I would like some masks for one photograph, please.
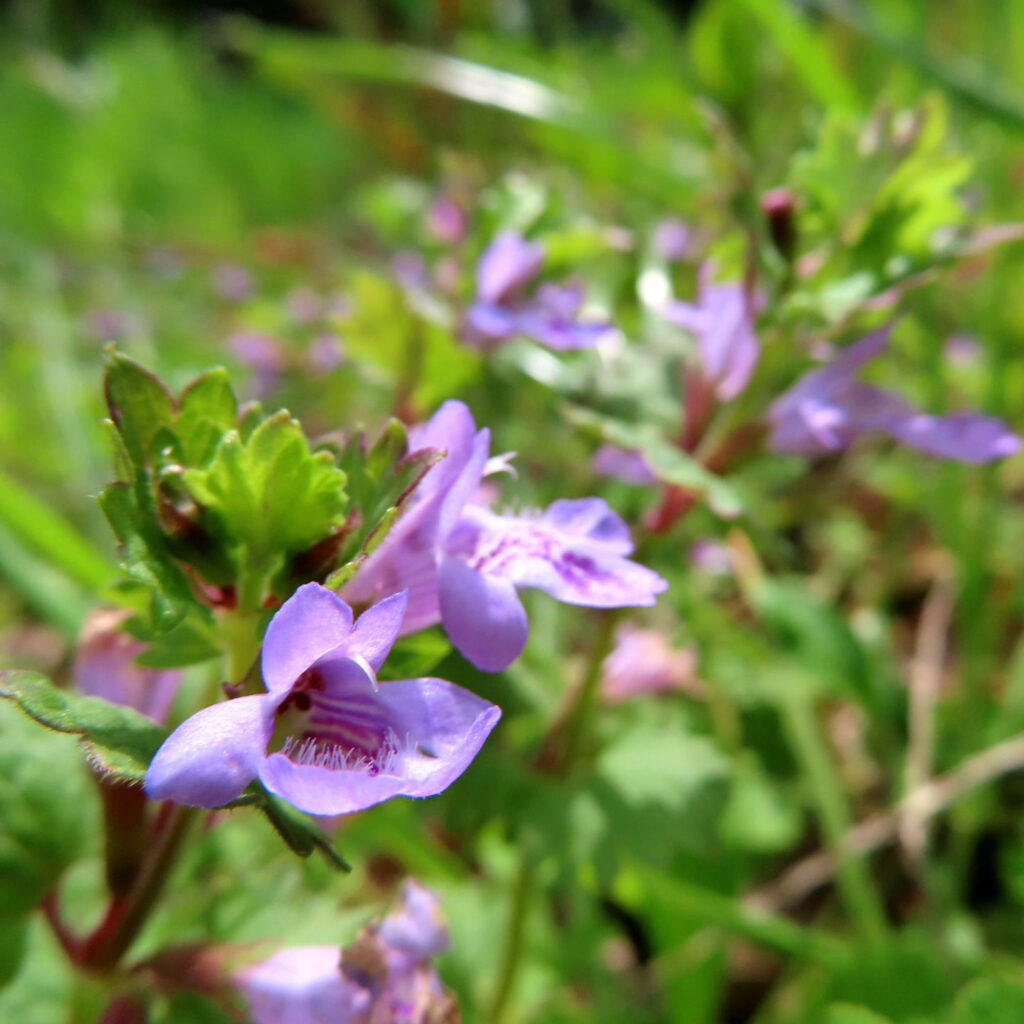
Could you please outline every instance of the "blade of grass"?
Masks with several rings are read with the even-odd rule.
[[[89,607],[89,601],[82,592],[52,567],[40,561],[26,550],[12,533],[0,524],[0,578],[41,617],[72,637],[76,636]]]
[[[856,111],[861,108],[862,104],[853,85],[841,72],[821,35],[810,28],[785,0],[741,0],[751,17],[784,57],[803,86],[825,107]]]
[[[114,562],[97,549],[55,512],[8,475],[0,471],[0,523],[56,568],[83,587],[95,590],[108,584],[117,571]]]
[[[826,14],[843,26],[889,52],[902,63],[910,65],[924,78],[939,86],[952,98],[1005,127],[1019,132],[1024,131],[1024,97],[1008,83],[991,78],[978,66],[971,66],[951,57],[935,58],[911,39],[892,35],[867,13],[864,5],[857,9],[842,0],[806,0],[809,6]]]

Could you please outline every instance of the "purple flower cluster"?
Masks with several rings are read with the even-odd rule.
[[[445,993],[431,959],[448,948],[448,934],[434,894],[411,879],[404,884],[400,905],[378,924],[368,926],[352,945],[342,950],[332,946],[301,947],[281,950],[260,963],[238,973],[234,982],[246,1002],[254,1024],[416,1024],[455,1019],[455,1002]]]
[[[355,812],[395,796],[426,797],[443,791],[467,768],[500,717],[500,709],[445,680],[427,678],[378,684],[376,675],[398,635],[408,599],[404,591],[380,602],[354,621],[350,606],[320,584],[306,584],[282,605],[267,629],[261,658],[266,693],[235,698],[203,709],[181,724],[157,751],[145,779],[146,792],[152,799],[169,799],[188,805],[215,809],[233,801],[255,780],[299,809],[317,816]]]
[[[690,331],[696,336],[702,374],[713,387],[719,401],[728,401],[736,397],[746,388],[760,357],[760,344],[754,330],[753,318],[759,302],[739,282],[721,283],[713,281],[713,267],[708,263],[701,268],[697,304],[691,304],[677,299],[667,303],[660,312],[671,322]]]
[[[479,502],[478,493],[484,475],[504,466],[506,458],[491,459],[489,430],[477,430],[467,406],[450,400],[410,439],[413,448],[443,448],[448,456],[427,474],[414,496],[413,506],[343,592],[352,603],[372,602],[407,588],[410,604],[401,631],[410,632],[441,622],[458,651],[484,671],[501,671],[521,653],[528,635],[528,622],[516,589],[536,587],[567,603],[595,607],[649,606],[668,584],[654,572],[628,559],[633,547],[626,524],[600,499],[560,500],[538,515],[499,515]]]
[[[555,285],[547,282],[534,285],[544,260],[544,251],[540,244],[529,242],[513,231],[499,234],[484,252],[477,267],[475,299],[465,314],[462,326],[463,339],[474,346],[489,349],[516,336],[526,336],[551,349],[562,350],[592,348],[614,329],[608,321],[582,321],[580,317],[584,295],[580,284]]]
[[[888,343],[889,327],[870,334],[836,356],[832,362],[805,375],[773,404],[769,412],[770,446],[774,451],[814,457],[844,449],[864,434],[883,433],[912,448],[938,458],[978,465],[1017,453],[1022,442],[1001,419],[966,411],[943,416],[922,413],[899,395],[859,381],[856,376],[865,363],[885,351]]]

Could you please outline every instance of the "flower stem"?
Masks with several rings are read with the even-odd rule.
[[[886,929],[885,913],[878,894],[871,881],[867,866],[847,849],[843,840],[850,826],[850,817],[844,793],[823,740],[809,700],[796,694],[780,701],[785,728],[809,785],[820,823],[827,842],[836,860],[836,877],[841,896],[849,914],[865,940],[875,944],[884,936]]]
[[[594,643],[590,653],[585,674],[577,692],[566,722],[564,747],[560,766],[562,774],[569,774],[582,752],[583,744],[591,726],[596,709],[603,664],[613,645],[615,629],[621,614],[617,608],[602,613]]]
[[[168,805],[162,815],[147,856],[131,889],[122,899],[115,899],[106,918],[87,942],[80,958],[81,966],[103,973],[113,970],[134,941],[155,905],[167,880],[181,844],[198,813],[195,809]]]
[[[502,957],[497,982],[491,1004],[491,1010],[488,1019],[492,1024],[500,1024],[504,1019],[508,1004],[518,972],[522,952],[528,904],[533,882],[533,870],[528,851],[521,845],[516,873],[510,898],[509,914]]]

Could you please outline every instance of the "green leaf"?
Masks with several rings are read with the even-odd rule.
[[[833,1004],[827,1011],[825,1024],[890,1024],[889,1019],[881,1016],[866,1008],[849,1004]]]
[[[227,545],[241,549],[236,556],[240,568],[255,563],[261,571],[270,572],[282,556],[303,551],[331,533],[341,523],[346,502],[344,473],[335,465],[331,452],[312,452],[299,423],[283,410],[262,422],[244,443],[236,430],[225,434],[207,469],[187,469],[184,480],[194,499],[208,509]]]
[[[607,834],[601,841],[630,852],[651,863],[666,864],[679,849],[702,854],[716,847],[715,826],[727,797],[729,761],[708,737],[688,733],[686,723],[677,717],[641,723],[619,736],[601,752],[597,760],[593,776],[585,788],[593,794],[606,819]],[[674,822],[670,835],[666,835],[666,821]]]
[[[732,788],[719,824],[719,834],[725,844],[732,848],[749,850],[758,853],[781,853],[788,849],[799,839],[803,826],[803,817],[799,806],[789,798],[760,771],[737,766]]]
[[[147,464],[153,439],[162,428],[170,428],[174,419],[174,400],[170,393],[157,377],[129,358],[117,352],[111,352],[107,358],[104,387],[108,409],[134,464],[138,467]]]
[[[38,673],[19,670],[0,671],[0,697],[15,701],[28,716],[52,730],[79,735],[94,767],[102,773],[111,775],[120,781],[140,783],[154,754],[167,735],[166,731],[151,720],[131,709],[94,697],[88,697],[62,690]]]
[[[741,0],[742,5],[753,20],[757,22],[757,30],[778,49],[804,87],[825,109],[857,110],[860,106],[855,88],[840,70],[842,65],[826,47],[823,36],[803,20],[793,6],[783,0]]]
[[[310,857],[314,852],[320,852],[332,867],[343,872],[348,872],[352,869],[332,843],[312,820],[283,801],[270,794],[266,794],[261,798],[257,798],[256,802],[277,832],[293,852],[304,858]]]
[[[150,641],[148,649],[136,659],[138,664],[154,668],[179,668],[207,661],[223,653],[222,648],[215,643],[209,629],[205,624],[190,618],[180,623],[168,632]]]
[[[158,1010],[154,1018],[154,1024],[232,1024],[240,1019],[237,1014],[229,1012],[217,1002],[197,992],[182,990],[173,994],[165,1006]]]
[[[950,1024],[1020,1024],[1024,1019],[1024,987],[1007,981],[995,979],[979,979],[967,985],[958,995]]]
[[[29,920],[28,915],[13,915],[9,917],[0,915],[0,990],[12,981],[17,974],[26,949]]]
[[[77,746],[67,738],[40,729],[5,702],[0,702],[0,920],[4,921],[0,932],[17,931],[17,919],[35,908],[66,867],[78,856],[85,842],[91,795]],[[15,946],[0,948],[0,974],[5,959],[16,954]]]
[[[895,1024],[922,1024],[940,1019],[953,1000],[953,974],[943,952],[931,938],[922,931],[908,929],[886,938],[882,944],[863,947],[837,970],[829,981],[830,1001],[861,1006],[885,1017],[890,1017]]]
[[[141,486],[134,488],[126,483],[116,482],[104,489],[99,496],[99,503],[115,535],[122,545],[122,566],[129,578],[142,585],[150,595],[149,622],[144,629],[137,620],[133,620],[134,631],[143,639],[149,639],[166,633],[178,626],[190,612],[209,614],[196,600],[188,579],[168,551],[166,539],[160,531],[153,512],[148,516],[140,513],[138,493],[148,494],[144,479]]]
[[[770,629],[778,648],[788,650],[804,669],[811,670],[821,691],[846,694],[868,705],[872,702],[872,677],[865,651],[843,616],[834,608],[819,601],[795,580],[782,580],[761,576],[749,594],[758,616]]]
[[[396,420],[391,419],[372,446],[368,448],[362,432],[355,433],[339,454],[339,463],[346,475],[347,491],[359,518],[342,551],[340,568],[330,575],[327,585],[336,588],[352,576],[352,562],[360,562],[382,542],[400,517],[405,503],[426,473],[444,457],[445,453],[436,449],[422,449],[406,455],[407,441],[405,426]]]
[[[181,395],[175,427],[186,465],[198,467],[205,466],[213,455],[223,435],[234,428],[238,415],[238,406],[226,369],[217,368],[205,372],[191,382]]]

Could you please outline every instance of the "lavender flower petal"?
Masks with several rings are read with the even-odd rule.
[[[448,948],[450,943],[448,931],[437,897],[433,892],[412,879],[408,880],[403,884],[400,905],[387,915],[381,923],[378,934],[388,946],[419,959],[424,959],[440,954]]]
[[[154,800],[170,799],[181,804],[213,809],[235,800],[257,775],[264,752],[273,730],[273,716],[280,699],[274,693],[239,698],[206,707],[182,723],[160,747],[150,765],[145,778],[145,791]]]
[[[536,587],[567,603],[596,607],[644,606],[654,604],[656,595],[668,586],[658,574],[624,557],[633,549],[624,523],[598,498],[573,502],[558,502],[539,518],[499,516],[481,508],[469,508],[450,540],[450,554],[461,558],[485,576],[503,579],[516,585]],[[448,628],[442,591],[442,619]]]
[[[379,704],[389,709],[393,726],[398,734],[406,738],[407,746],[402,755],[402,770],[406,779],[402,795],[414,797],[428,797],[438,794],[449,786],[466,770],[501,717],[501,708],[454,684],[435,677],[382,684],[378,694]]]
[[[811,456],[842,450],[866,432],[883,432],[906,445],[933,456],[977,465],[1014,454],[1020,447],[1020,440],[1002,420],[969,411],[942,416],[922,413],[897,394],[857,381],[855,376],[865,362],[881,353],[888,343],[889,327],[871,334],[843,351],[829,364],[808,373],[774,403],[769,412],[771,449],[779,452]]]
[[[500,716],[500,710],[465,690],[443,680],[427,679],[385,683],[375,693],[367,686],[361,692],[353,675],[341,686],[337,677],[328,681],[327,696],[320,698],[323,717],[310,720],[321,728],[321,734],[337,742],[336,746],[323,748],[314,744],[269,756],[260,767],[260,778],[266,788],[309,814],[331,815],[355,812],[398,795],[425,797],[441,792],[467,768]]]
[[[528,636],[528,623],[525,611],[511,580],[483,574],[457,558],[447,558],[440,564],[439,585],[441,619],[451,641],[464,657],[482,671],[497,672],[505,668],[517,658],[525,646]]]
[[[610,445],[603,445],[595,453],[592,462],[593,470],[599,475],[617,478],[627,483],[643,486],[657,483],[657,477],[641,452],[629,450]]]
[[[334,946],[284,948],[262,962],[239,973],[235,981],[245,999],[254,1024],[355,1024],[366,1019],[372,1003],[372,993],[347,979],[341,969],[341,950]]]
[[[400,631],[408,603],[408,592],[403,590],[367,609],[356,621],[348,638],[343,645],[343,649],[356,652],[367,661],[374,671],[378,670],[386,659]]]
[[[1021,439],[1000,419],[970,412],[963,412],[944,416],[936,416],[915,412],[891,426],[890,431],[895,438],[907,445],[935,457],[972,464],[980,464],[1011,456],[1021,449]]]
[[[261,666],[267,689],[273,692],[287,692],[300,674],[322,656],[345,642],[351,632],[353,623],[351,608],[340,598],[319,584],[311,583],[302,586],[281,606],[268,627],[264,641]]]
[[[699,302],[695,305],[677,300],[665,304],[661,314],[671,322],[696,334],[703,373],[714,384],[717,397],[723,401],[731,400],[744,390],[759,360],[760,345],[753,327],[753,299],[740,283],[717,283],[712,280],[710,265],[705,264],[700,273]]]
[[[514,232],[504,232],[496,237],[481,256],[477,269],[477,296],[483,301],[489,303],[499,303],[529,282],[539,271],[544,258],[543,248],[539,244],[527,242],[521,235]]]

